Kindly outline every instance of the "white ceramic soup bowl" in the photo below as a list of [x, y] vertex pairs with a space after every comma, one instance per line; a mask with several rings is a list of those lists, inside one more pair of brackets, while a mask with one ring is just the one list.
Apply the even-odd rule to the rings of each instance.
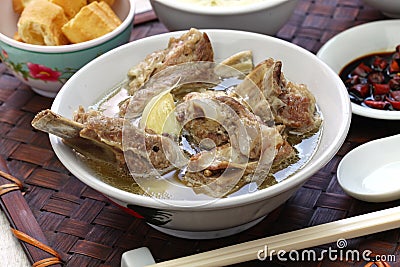
[[[103, 194], [135, 216], [145, 218], [149, 224], [159, 230], [172, 235], [189, 238], [214, 238], [233, 234], [245, 230], [260, 221], [270, 212], [281, 205], [315, 173], [325, 165], [336, 153], [344, 141], [349, 128], [351, 117], [350, 103], [344, 85], [336, 74], [324, 63], [313, 54], [298, 46], [276, 38], [254, 33], [226, 30], [205, 30], [211, 40], [215, 54], [215, 60], [219, 61], [237, 52], [252, 49], [255, 63], [271, 57], [282, 61], [285, 77], [294, 82], [307, 84], [311, 92], [315, 95], [317, 103], [323, 115], [323, 129], [318, 146], [312, 159], [290, 177], [270, 187], [251, 193], [213, 200], [161, 200], [141, 195], [137, 195], [114, 187], [104, 182], [84, 163], [78, 160], [74, 152], [57, 137], [50, 134], [51, 144], [56, 154], [64, 165], [78, 178], [84, 183]], [[85, 66], [72, 77], [61, 90], [55, 99], [51, 109], [55, 112], [70, 118], [79, 105], [86, 107], [91, 106], [118, 84], [125, 79], [129, 68], [143, 59], [147, 54], [166, 47], [170, 37], [179, 37], [183, 32], [172, 32], [134, 41], [102, 55]]]
[[63, 85], [74, 73], [91, 60], [104, 53], [129, 41], [133, 25], [135, 10], [135, 5], [133, 0], [118, 0], [111, 6], [122, 22], [116, 29], [98, 38], [81, 43], [56, 46], [49, 46], [28, 44], [14, 40], [13, 37], [17, 30], [17, 23], [20, 15], [13, 11], [12, 1], [0, 1], [0, 58], [14, 75], [20, 80], [31, 87], [34, 92], [47, 97], [54, 97]]
[[[326, 42], [317, 53], [317, 56], [326, 63], [338, 74], [342, 71], [345, 66], [354, 60], [367, 55], [385, 52], [394, 52], [397, 45], [400, 45], [400, 36], [398, 33], [400, 26], [400, 20], [395, 19], [393, 20], [386, 20], [367, 23], [350, 28], [338, 34]], [[362, 116], [376, 119], [399, 120], [400, 118], [400, 111], [382, 110], [365, 107], [355, 103], [352, 103], [352, 109], [353, 113]]]
[[266, 0], [249, 4], [237, 6], [204, 6], [192, 3], [180, 2], [173, 0], [150, 0], [152, 7], [160, 21], [171, 31], [181, 30], [185, 30], [192, 27], [199, 28], [207, 28], [230, 29], [249, 31], [272, 35], [276, 34], [279, 30], [290, 18], [296, 6], [298, 0]]

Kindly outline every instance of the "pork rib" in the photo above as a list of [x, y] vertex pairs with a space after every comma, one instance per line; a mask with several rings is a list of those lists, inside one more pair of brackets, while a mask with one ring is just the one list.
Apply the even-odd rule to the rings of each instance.
[[[36, 129], [59, 136], [65, 143], [84, 155], [89, 156], [94, 159], [109, 160], [112, 154], [112, 160], [117, 163], [119, 167], [126, 165], [125, 152], [132, 157], [129, 162], [133, 162], [132, 169], [139, 170], [150, 167], [161, 173], [167, 172], [172, 169], [171, 160], [177, 165], [181, 165], [183, 160], [180, 156], [177, 145], [168, 137], [146, 132], [136, 127], [124, 123], [124, 119], [107, 117], [96, 111], [86, 111], [80, 107], [74, 115], [75, 120], [71, 120], [57, 114], [49, 110], [44, 110], [38, 113], [32, 122], [32, 126]], [[123, 129], [130, 137], [123, 143]], [[89, 153], [90, 150], [102, 151], [102, 153]], [[104, 159], [104, 155], [107, 155], [107, 159]]]
[[170, 66], [188, 62], [203, 61], [214, 61], [214, 55], [212, 46], [207, 34], [201, 32], [193, 28], [178, 38], [171, 38], [166, 49], [157, 51], [150, 54], [141, 62], [137, 65], [133, 67], [128, 71], [129, 85], [129, 94], [132, 95], [137, 92], [142, 85], [149, 80], [150, 76], [151, 76]]

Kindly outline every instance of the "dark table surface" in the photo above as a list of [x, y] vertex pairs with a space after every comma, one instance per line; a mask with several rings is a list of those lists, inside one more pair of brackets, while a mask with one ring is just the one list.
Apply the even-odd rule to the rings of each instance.
[[[152, 229], [143, 221], [126, 214], [113, 205], [99, 193], [83, 184], [64, 168], [53, 152], [46, 134], [33, 130], [29, 123], [38, 111], [50, 107], [52, 100], [35, 94], [28, 86], [24, 85], [5, 69], [5, 65], [0, 62], [0, 153], [2, 159], [0, 169], [6, 170], [23, 182], [26, 187], [23, 198], [27, 205], [20, 208], [31, 214], [39, 228], [34, 231], [41, 239], [60, 254], [66, 266], [119, 266], [122, 253], [128, 250], [144, 246], [149, 246], [158, 262], [276, 234], [333, 221], [365, 213], [400, 205], [399, 201], [384, 203], [366, 203], [346, 195], [336, 181], [336, 168], [342, 157], [354, 147], [371, 140], [400, 133], [400, 121], [376, 120], [353, 115], [349, 134], [341, 149], [329, 163], [309, 179], [300, 190], [284, 204], [271, 213], [255, 227], [234, 236], [212, 240], [187, 240], [169, 236]], [[328, 40], [336, 34], [352, 26], [372, 21], [387, 19], [376, 10], [362, 4], [361, 0], [330, 0], [312, 1], [300, 0], [297, 8], [290, 20], [278, 33], [276, 37], [292, 42], [314, 53]], [[361, 251], [368, 249], [379, 255], [396, 255], [397, 262], [390, 262], [391, 266], [400, 266], [400, 229], [396, 229], [349, 240], [347, 248]], [[130, 40], [135, 40], [168, 31], [163, 25], [155, 19], [152, 12], [138, 18]], [[363, 261], [332, 261], [327, 259], [317, 262], [283, 262], [275, 259], [267, 266], [363, 266], [367, 263]], [[253, 261], [237, 266], [265, 266], [267, 262]], [[3, 203], [3, 209], [12, 210], [11, 204]], [[10, 215], [11, 224], [15, 226], [20, 224]], [[313, 248], [319, 251], [335, 243]], [[28, 247], [27, 254], [35, 253]], [[39, 256], [28, 255], [35, 259]]]

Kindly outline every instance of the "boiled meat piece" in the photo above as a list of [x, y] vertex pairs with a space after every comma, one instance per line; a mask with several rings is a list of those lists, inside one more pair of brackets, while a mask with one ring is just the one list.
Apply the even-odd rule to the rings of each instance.
[[[96, 111], [86, 111], [80, 107], [74, 115], [74, 120], [70, 120], [55, 113], [50, 110], [44, 110], [37, 114], [32, 122], [32, 126], [36, 129], [56, 135], [62, 138], [64, 142], [80, 152], [93, 158], [103, 158], [104, 153], [87, 155], [88, 147], [92, 146], [97, 152], [100, 148], [107, 155], [113, 154], [112, 160], [117, 163], [120, 167], [125, 165], [126, 158], [125, 153], [141, 161], [135, 161], [133, 168], [142, 171], [150, 168], [160, 173], [165, 173], [176, 167], [171, 162], [181, 165], [185, 163], [185, 159], [181, 157], [180, 150], [174, 141], [169, 137], [152, 133], [146, 132], [132, 125], [126, 123], [125, 119], [107, 117]], [[123, 140], [124, 133], [127, 137]]]
[[[238, 85], [234, 92], [243, 95], [253, 95], [257, 93], [248, 89], [251, 80], [257, 86], [264, 96], [270, 107], [276, 124], [282, 124], [286, 126], [287, 130], [301, 134], [311, 131], [319, 127], [321, 122], [321, 118], [316, 110], [316, 101], [314, 97], [308, 89], [306, 85], [287, 81], [282, 71], [282, 62], [270, 58], [258, 64], [250, 74], [246, 78], [242, 84]], [[268, 119], [268, 114], [265, 118], [262, 114], [259, 116], [265, 120]], [[254, 96], [249, 99], [257, 99]]]
[[192, 28], [189, 31], [178, 38], [171, 38], [166, 49], [154, 52], [150, 54], [141, 62], [137, 65], [133, 67], [128, 71], [129, 85], [129, 93], [132, 95], [139, 90], [142, 85], [149, 80], [150, 76], [151, 76], [170, 66], [188, 62], [203, 61], [214, 61], [214, 55], [212, 46], [207, 34]]
[[130, 97], [120, 105], [120, 111], [119, 115], [122, 117], [136, 118], [142, 114], [145, 107], [150, 101], [154, 97], [168, 91], [177, 90], [183, 86], [190, 84], [217, 84], [220, 82], [220, 78], [213, 72], [216, 65], [214, 62], [189, 62], [167, 67], [154, 75], [137, 91]]
[[275, 118], [277, 123], [281, 123], [285, 125], [291, 130], [300, 134], [309, 132], [314, 130], [318, 128], [322, 122], [321, 118], [317, 112], [316, 107], [316, 101], [314, 96], [310, 92], [304, 84], [296, 84], [289, 81], [283, 94], [280, 95], [279, 98], [285, 105], [277, 110]]
[[[260, 157], [263, 139], [262, 132], [262, 127], [267, 127], [259, 117], [252, 113], [242, 104], [236, 99], [226, 95], [222, 92], [214, 91], [209, 91], [205, 93], [189, 93], [184, 99], [185, 101], [178, 105], [176, 109], [176, 116], [178, 121], [186, 131], [190, 139], [198, 144], [205, 139], [210, 139], [214, 142], [215, 146], [223, 145], [229, 142], [232, 146], [236, 148], [250, 159], [256, 159]], [[279, 138], [275, 139], [278, 150], [283, 141], [278, 131], [276, 131]]]

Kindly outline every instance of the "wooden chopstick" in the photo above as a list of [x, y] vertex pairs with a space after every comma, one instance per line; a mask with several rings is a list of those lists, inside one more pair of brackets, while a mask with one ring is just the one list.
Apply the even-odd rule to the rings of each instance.
[[269, 251], [276, 251], [283, 250], [288, 252], [291, 250], [297, 250], [338, 241], [338, 239], [352, 238], [384, 231], [400, 227], [400, 206], [357, 216], [348, 218], [303, 229], [277, 235], [235, 245], [193, 255], [176, 259], [155, 264], [148, 266], [156, 267], [171, 266], [178, 267], [189, 266], [194, 267], [209, 266], [223, 266], [257, 259], [257, 254], [259, 250], [263, 250], [266, 245]]
[[[0, 204], [10, 223], [11, 227], [19, 230], [45, 245], [50, 244], [39, 225], [28, 204], [19, 190], [14, 190], [0, 196]], [[29, 261], [33, 264], [42, 260], [54, 256], [38, 247], [26, 244], [22, 242], [22, 247], [26, 253]], [[6, 160], [2, 157], [0, 157], [0, 185], [8, 184], [10, 180], [13, 181], [18, 189], [23, 187], [22, 183], [12, 176], [8, 168]], [[62, 266], [59, 264], [53, 263], [52, 267]]]

